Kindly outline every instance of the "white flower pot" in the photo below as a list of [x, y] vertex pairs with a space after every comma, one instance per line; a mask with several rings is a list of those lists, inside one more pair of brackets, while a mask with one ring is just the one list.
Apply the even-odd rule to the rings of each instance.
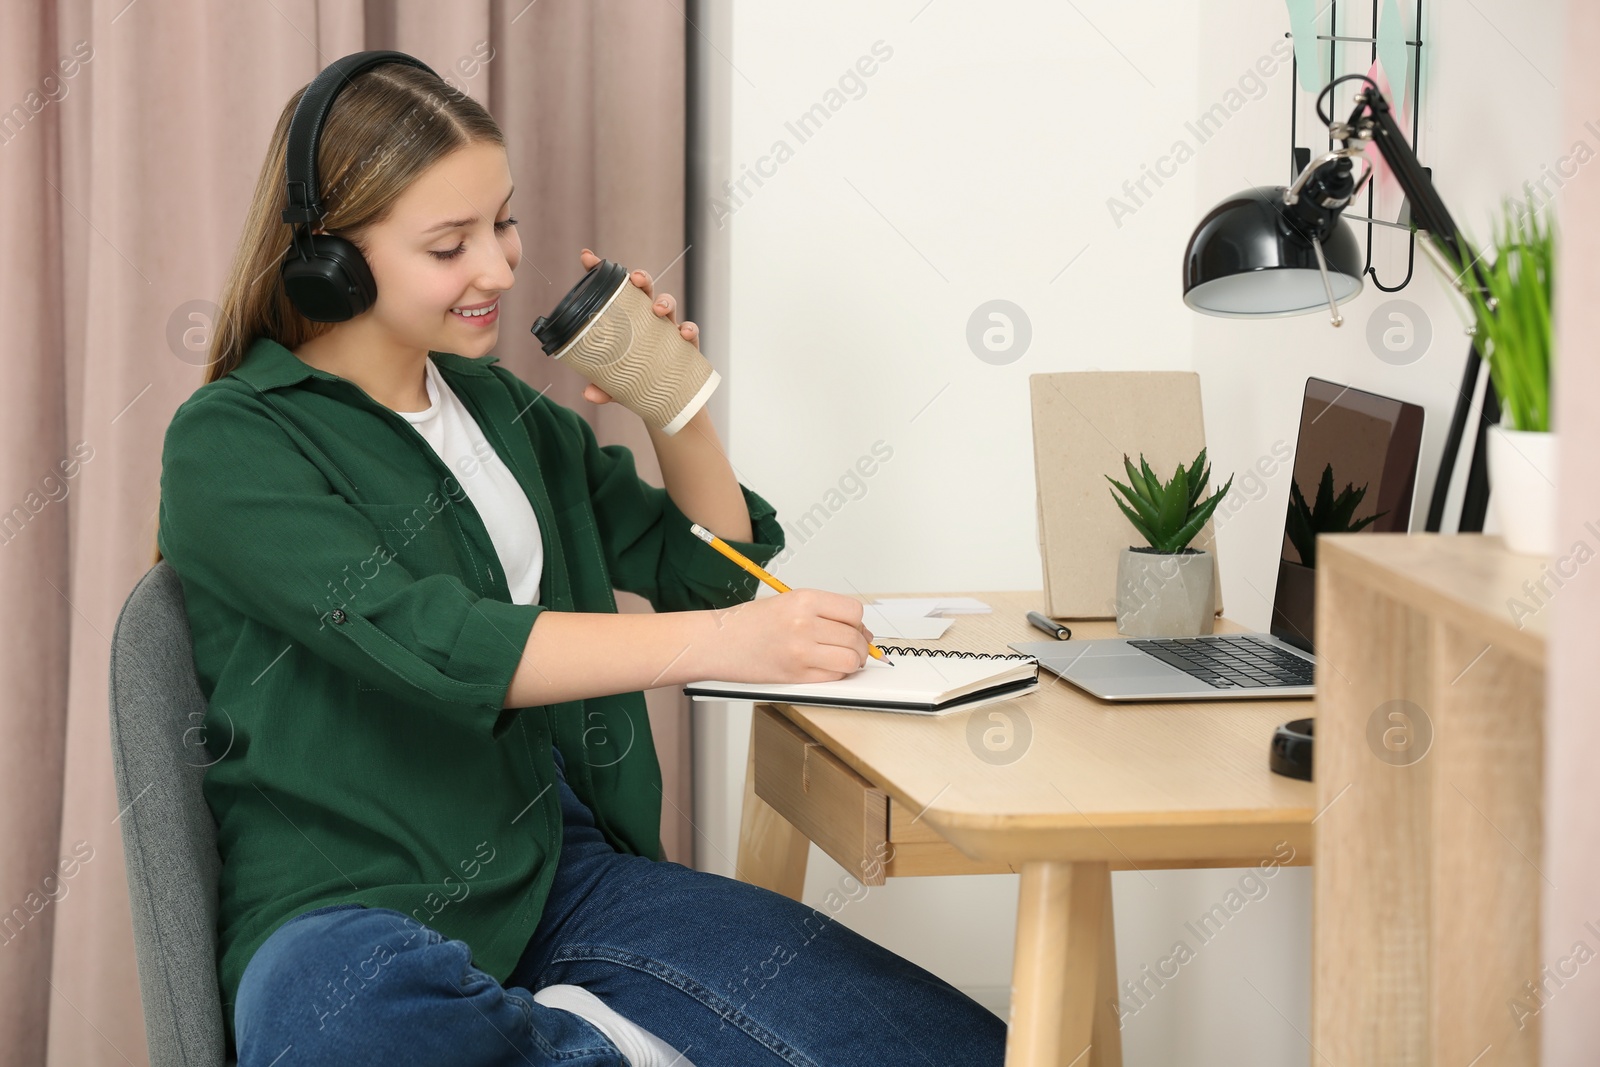
[[1211, 554], [1197, 550], [1174, 554], [1130, 547], [1123, 549], [1119, 557], [1117, 584], [1117, 628], [1119, 634], [1139, 638], [1190, 637], [1213, 633], [1214, 628], [1214, 570]]
[[1487, 457], [1491, 505], [1507, 547], [1517, 553], [1553, 557], [1557, 550], [1557, 436], [1550, 432], [1520, 431], [1498, 424], [1487, 431]]

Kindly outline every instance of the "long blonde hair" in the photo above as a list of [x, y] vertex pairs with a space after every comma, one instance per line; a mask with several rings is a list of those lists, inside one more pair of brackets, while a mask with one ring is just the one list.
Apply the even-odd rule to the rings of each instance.
[[[317, 153], [317, 174], [325, 214], [318, 228], [351, 241], [359, 247], [368, 228], [385, 220], [405, 188], [439, 159], [466, 145], [482, 142], [504, 145], [503, 133], [486, 108], [436, 75], [410, 65], [390, 63], [371, 68], [356, 76], [338, 95], [324, 122]], [[293, 94], [282, 110], [265, 157], [217, 310], [204, 385], [214, 382], [237, 368], [254, 340], [266, 337], [292, 350], [334, 328], [336, 324], [313, 322], [293, 308], [281, 283], [280, 265], [291, 245], [291, 230], [280, 218], [287, 205], [285, 166], [288, 131], [295, 110], [307, 86]], [[157, 544], [153, 562], [163, 559]]]

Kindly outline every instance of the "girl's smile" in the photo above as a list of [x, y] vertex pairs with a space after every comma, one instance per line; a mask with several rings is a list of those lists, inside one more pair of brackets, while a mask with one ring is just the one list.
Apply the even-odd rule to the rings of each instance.
[[496, 322], [498, 317], [498, 297], [493, 300], [482, 304], [458, 306], [450, 310], [451, 316], [471, 328], [484, 328]]

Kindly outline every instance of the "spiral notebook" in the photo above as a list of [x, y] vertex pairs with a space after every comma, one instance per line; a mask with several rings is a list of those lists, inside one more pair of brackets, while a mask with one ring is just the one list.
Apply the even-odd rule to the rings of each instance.
[[683, 692], [696, 699], [735, 699], [934, 715], [1017, 697], [1038, 687], [1038, 661], [1034, 656], [1008, 653], [985, 653], [948, 649], [878, 645], [894, 668], [872, 658], [857, 672], [835, 681], [812, 683], [744, 683], [710, 680], [685, 684]]

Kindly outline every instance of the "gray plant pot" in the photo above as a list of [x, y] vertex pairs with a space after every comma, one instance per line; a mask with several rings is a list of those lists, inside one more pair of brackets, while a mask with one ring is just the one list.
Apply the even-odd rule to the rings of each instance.
[[1214, 563], [1209, 553], [1195, 549], [1173, 554], [1129, 547], [1122, 550], [1118, 563], [1117, 592], [1117, 628], [1120, 635], [1144, 638], [1167, 637], [1190, 637], [1214, 633]]

